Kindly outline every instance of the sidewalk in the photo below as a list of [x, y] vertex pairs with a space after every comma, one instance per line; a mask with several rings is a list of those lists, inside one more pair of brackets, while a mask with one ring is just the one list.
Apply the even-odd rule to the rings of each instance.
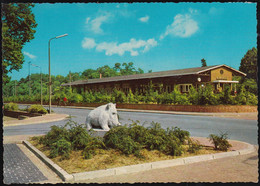
[[258, 154], [259, 153], [255, 152], [250, 154], [219, 159], [178, 166], [165, 168], [146, 171], [121, 175], [99, 178], [77, 182], [74, 183], [137, 183], [154, 183], [159, 182], [164, 183], [175, 182], [173, 183], [188, 182], [219, 182], [223, 183], [228, 182], [251, 182], [258, 183]]
[[34, 117], [29, 118], [22, 120], [15, 119], [7, 121], [4, 121], [3, 124], [4, 127], [8, 126], [25, 125], [31, 124], [44, 123], [56, 121], [59, 121], [65, 119], [70, 115], [64, 114], [58, 114], [54, 113], [52, 114], [48, 114], [40, 116]]

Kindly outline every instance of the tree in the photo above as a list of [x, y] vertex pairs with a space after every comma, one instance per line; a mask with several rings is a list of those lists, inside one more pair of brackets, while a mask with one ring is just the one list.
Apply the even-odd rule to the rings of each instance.
[[97, 71], [99, 74], [102, 74], [102, 77], [112, 77], [117, 75], [117, 73], [114, 69], [109, 67], [108, 65], [104, 65], [104, 66], [98, 68]]
[[35, 5], [31, 3], [9, 3], [7, 4], [3, 3], [2, 6], [2, 60], [3, 78], [3, 82], [6, 83], [10, 81], [10, 77], [8, 77], [7, 73], [12, 71], [21, 69], [24, 62], [24, 57], [22, 53], [22, 49], [25, 44], [34, 38], [34, 34], [37, 30], [33, 30], [37, 27], [35, 20], [34, 15], [30, 9]]
[[121, 70], [121, 64], [119, 63], [115, 63], [115, 67], [114, 65], [113, 69], [118, 72], [119, 71]]
[[124, 63], [121, 65], [125, 67], [125, 68], [120, 70], [122, 76], [123, 75], [127, 75], [136, 74], [136, 70], [133, 66], [133, 62], [128, 62], [130, 63]]
[[205, 59], [203, 59], [205, 58], [201, 59], [201, 65], [202, 63], [201, 67], [207, 67], [207, 64]]
[[247, 74], [247, 78], [253, 78], [251, 79], [257, 80], [257, 50], [254, 46], [252, 49], [247, 51], [247, 52], [241, 60], [241, 61], [240, 65], [239, 70]]

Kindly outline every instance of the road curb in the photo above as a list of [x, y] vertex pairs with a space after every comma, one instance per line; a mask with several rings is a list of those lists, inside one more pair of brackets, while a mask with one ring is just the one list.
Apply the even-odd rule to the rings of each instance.
[[[48, 120], [41, 119], [43, 118], [41, 117], [47, 117], [45, 116], [38, 116], [36, 117], [40, 117], [42, 118], [39, 120], [31, 121], [30, 119], [26, 120], [21, 120], [23, 121], [27, 121], [23, 123], [16, 122], [18, 123], [3, 123], [3, 126], [6, 127], [18, 126], [25, 125], [37, 124], [46, 123], [52, 122], [59, 121], [66, 119], [69, 115], [65, 114], [61, 114], [65, 116], [61, 117], [60, 118], [60, 114], [58, 115], [57, 113], [58, 117]], [[32, 119], [34, 119], [33, 117]]]
[[140, 164], [126, 166], [106, 169], [79, 173], [69, 174], [64, 170], [47, 157], [27, 141], [26, 140], [22, 143], [38, 157], [58, 175], [63, 181], [72, 182], [98, 178], [109, 176], [113, 176], [117, 175], [133, 173], [155, 169], [171, 167], [181, 165], [185, 165], [200, 162], [207, 161], [229, 157], [248, 154], [253, 152], [256, 150], [254, 146], [244, 142], [240, 142], [247, 145], [247, 147], [243, 149], [227, 152], [211, 154], [201, 155], [189, 157], [173, 159], [171, 160], [165, 160]]
[[56, 164], [50, 159], [43, 154], [42, 152], [37, 149], [30, 143], [26, 140], [24, 140], [23, 143], [27, 148], [31, 151], [44, 163], [50, 168], [64, 181], [69, 181], [73, 180], [73, 176], [70, 174], [69, 174], [64, 170]]

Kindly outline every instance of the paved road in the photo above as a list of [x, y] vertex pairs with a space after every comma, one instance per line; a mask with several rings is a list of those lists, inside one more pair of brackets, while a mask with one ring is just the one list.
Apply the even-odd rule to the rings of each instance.
[[[206, 116], [177, 115], [167, 114], [152, 113], [130, 112], [118, 112], [120, 118], [120, 122], [123, 124], [132, 123], [128, 119], [135, 120], [139, 120], [141, 124], [147, 122], [145, 126], [149, 126], [152, 121], [161, 123], [162, 127], [165, 128], [174, 126], [180, 127], [181, 129], [189, 131], [192, 137], [193, 136], [207, 137], [211, 134], [219, 134], [220, 131], [228, 133], [228, 137], [233, 140], [238, 140], [250, 143], [251, 144], [258, 145], [258, 141], [257, 139], [258, 133], [257, 120], [246, 120], [226, 118], [222, 118]], [[15, 135], [40, 134], [46, 134], [50, 130], [50, 126], [55, 125], [63, 125], [67, 122], [63, 120], [63, 121], [54, 122], [39, 124], [7, 127], [4, 127], [4, 136]], [[73, 120], [79, 123], [84, 123], [87, 115], [92, 110], [84, 109], [54, 107], [51, 108], [55, 111], [53, 112], [66, 114], [74, 116]], [[19, 107], [25, 107], [24, 105]]]

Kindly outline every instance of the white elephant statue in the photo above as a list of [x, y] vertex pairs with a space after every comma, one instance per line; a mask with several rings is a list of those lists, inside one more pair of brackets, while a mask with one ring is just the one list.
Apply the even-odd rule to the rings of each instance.
[[86, 123], [87, 130], [89, 130], [92, 128], [100, 128], [104, 130], [110, 130], [110, 127], [117, 126], [121, 125], [118, 120], [117, 110], [116, 108], [116, 104], [110, 103], [108, 103], [108, 104], [100, 106], [91, 111], [87, 117], [86, 120], [85, 125]]

